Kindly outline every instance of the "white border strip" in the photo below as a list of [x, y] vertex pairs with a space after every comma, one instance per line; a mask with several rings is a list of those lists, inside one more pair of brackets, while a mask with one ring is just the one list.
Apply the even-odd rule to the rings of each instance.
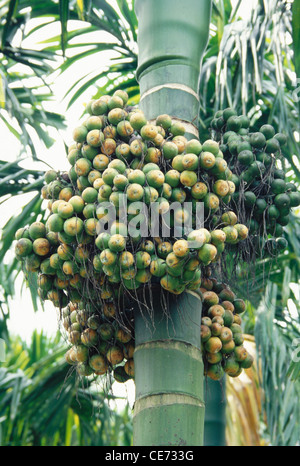
[[164, 88], [175, 89], [177, 89], [191, 94], [192, 95], [199, 101], [199, 96], [193, 89], [188, 86], [182, 84], [176, 83], [167, 83], [169, 84], [159, 85], [154, 87], [144, 92], [142, 96], [140, 97], [140, 101], [142, 101], [145, 97]]

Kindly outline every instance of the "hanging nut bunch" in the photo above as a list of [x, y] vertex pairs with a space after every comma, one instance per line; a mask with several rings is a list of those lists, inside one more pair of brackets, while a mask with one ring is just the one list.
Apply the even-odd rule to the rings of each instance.
[[[22, 262], [25, 274], [36, 272], [38, 276], [38, 292], [41, 300], [50, 300], [61, 312], [61, 318], [70, 346], [66, 358], [81, 374], [90, 375], [115, 371], [115, 379], [124, 380], [134, 375], [133, 360], [127, 346], [132, 349], [134, 337], [132, 317], [128, 316], [123, 298], [138, 290], [155, 283], [167, 292], [178, 295], [187, 290], [199, 290], [206, 267], [217, 263], [227, 250], [247, 240], [254, 221], [260, 221], [259, 214], [250, 220], [236, 204], [240, 191], [241, 178], [248, 187], [244, 194], [257, 192], [262, 165], [272, 166], [274, 146], [268, 141], [281, 143], [281, 137], [269, 133], [263, 146], [257, 135], [250, 134], [244, 121], [236, 127], [224, 112], [213, 120], [213, 126], [218, 137], [203, 141], [187, 138], [184, 125], [166, 114], [158, 116], [151, 124], [140, 109], [128, 106], [128, 94], [121, 89], [110, 95], [104, 95], [88, 103], [83, 121], [73, 130], [73, 140], [66, 153], [70, 168], [66, 174], [49, 169], [45, 174], [45, 182], [40, 196], [47, 202], [48, 214], [45, 222], [40, 221], [16, 231], [15, 256]], [[206, 325], [204, 329], [211, 337], [202, 336], [204, 354], [217, 355], [206, 360], [208, 375], [222, 367], [226, 373], [223, 356], [221, 366], [211, 361], [220, 358], [212, 343], [221, 341], [224, 355], [225, 338], [229, 338], [238, 322], [227, 325], [224, 315], [218, 317], [224, 321], [220, 335], [214, 335], [218, 327], [210, 308], [214, 306], [227, 315], [227, 303], [236, 320], [239, 312], [230, 300], [224, 300], [218, 295], [219, 302], [209, 305], [204, 301]], [[267, 198], [268, 219], [272, 208], [278, 209], [281, 217], [291, 205], [295, 205], [297, 194], [282, 178], [277, 171], [272, 171], [272, 194]], [[111, 330], [109, 338], [103, 336], [102, 328]], [[256, 194], [255, 204], [260, 209], [259, 198]], [[289, 202], [284, 202], [283, 196], [288, 196]], [[129, 339], [123, 342], [124, 332]], [[276, 214], [276, 225], [280, 223]]]

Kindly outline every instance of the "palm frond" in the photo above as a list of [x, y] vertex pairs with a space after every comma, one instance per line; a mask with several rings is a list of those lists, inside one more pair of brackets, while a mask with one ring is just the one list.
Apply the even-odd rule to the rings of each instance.
[[[137, 81], [133, 81], [137, 65], [137, 19], [132, 5], [122, 1], [117, 2], [116, 9], [105, 0], [87, 1], [84, 11], [80, 11], [80, 17], [87, 23], [85, 27], [79, 26], [78, 30], [68, 32], [66, 36], [66, 56], [59, 68], [62, 74], [79, 60], [94, 55], [96, 65], [95, 69], [89, 68], [87, 73], [83, 73], [67, 90], [64, 97], [67, 102], [67, 108], [71, 107], [80, 95], [88, 89], [94, 88], [96, 92], [90, 97], [94, 98], [98, 91], [97, 88], [101, 88], [101, 92], [106, 93], [112, 88], [117, 88], [120, 80], [132, 88], [131, 94], [136, 97], [139, 93], [139, 87]], [[101, 52], [110, 51], [110, 57], [107, 63], [101, 67]], [[58, 36], [50, 39], [57, 44], [46, 49], [50, 50], [59, 47]], [[94, 34], [94, 43], [90, 42], [90, 32]], [[76, 47], [80, 52], [76, 53]], [[85, 36], [89, 37], [88, 42]]]
[[38, 15], [38, 11], [41, 16], [46, 13], [50, 14], [51, 6], [48, 1], [48, 10], [45, 2], [40, 5], [40, 10], [37, 9], [37, 3], [23, 2], [13, 0], [5, 1], [1, 11], [2, 18], [0, 27], [1, 51], [0, 77], [1, 81], [1, 121], [19, 141], [21, 151], [30, 154], [34, 159], [38, 159], [38, 153], [33, 135], [35, 133], [47, 148], [54, 143], [45, 129], [48, 125], [60, 129], [64, 128], [64, 119], [61, 115], [45, 111], [44, 103], [54, 97], [52, 92], [45, 80], [45, 76], [51, 73], [58, 65], [58, 56], [55, 51], [24, 47], [23, 43], [30, 32], [30, 20]]
[[127, 427], [126, 420], [129, 413], [125, 413], [125, 420], [108, 405], [115, 398], [110, 394], [106, 393], [100, 386], [92, 386], [90, 382], [83, 384], [77, 379], [64, 359], [65, 347], [59, 335], [49, 340], [41, 333], [34, 332], [30, 344], [26, 344], [18, 339], [11, 342], [4, 365], [0, 369], [0, 406], [1, 446], [80, 446], [129, 445], [131, 437], [130, 432], [131, 427]]
[[300, 77], [300, 27], [299, 23], [300, 11], [300, 2], [299, 0], [295, 0], [293, 1], [292, 10], [292, 15], [293, 13], [292, 22], [292, 35], [293, 39], [294, 57], [294, 61], [296, 73], [296, 77]]
[[[295, 133], [299, 131], [299, 108], [293, 97], [294, 87], [291, 76], [295, 70], [293, 63], [293, 46], [288, 42], [292, 29], [292, 22], [293, 18], [290, 4], [281, 0], [269, 1], [255, 3], [247, 18], [241, 18], [237, 16], [237, 11], [232, 9], [230, 2], [226, 2], [226, 6], [229, 11], [229, 16], [236, 20], [226, 22], [226, 14], [221, 13], [216, 17], [212, 17], [214, 28], [205, 54], [201, 73], [200, 88], [201, 109], [200, 118], [200, 125], [203, 135], [207, 135], [207, 127], [214, 112], [228, 106], [233, 106], [239, 114], [243, 113], [251, 117], [251, 123], [254, 129], [267, 122], [273, 124], [279, 132], [284, 132], [288, 137], [288, 143], [284, 152], [287, 162], [299, 178], [299, 169], [294, 160], [295, 155], [299, 156], [299, 146], [295, 139]], [[221, 38], [216, 32], [221, 29], [223, 32]]]
[[260, 382], [264, 392], [264, 407], [270, 440], [272, 445], [281, 446], [292, 446], [296, 445], [299, 439], [300, 432], [299, 391], [299, 379], [296, 383], [288, 376], [291, 358], [291, 342], [288, 334], [286, 333], [285, 328], [278, 325], [274, 325], [276, 312], [277, 294], [277, 285], [273, 284], [269, 284], [256, 314], [255, 337], [260, 364], [260, 371], [261, 377]]

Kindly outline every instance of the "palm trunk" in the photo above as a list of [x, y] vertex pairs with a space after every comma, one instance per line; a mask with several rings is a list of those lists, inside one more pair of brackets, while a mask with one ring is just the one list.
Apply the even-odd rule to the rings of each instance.
[[222, 381], [215, 381], [208, 378], [205, 383], [205, 387], [204, 391], [205, 397], [205, 417], [204, 440], [204, 446], [226, 446], [226, 404], [226, 378], [223, 378]]
[[185, 123], [188, 134], [194, 138], [198, 133], [199, 95], [199, 77], [202, 57], [208, 41], [211, 7], [211, 0], [188, 0], [184, 3], [180, 0], [136, 0], [136, 10], [139, 23], [138, 30], [138, 60], [137, 77], [140, 87], [140, 106], [144, 111], [148, 119], [155, 119], [157, 115], [167, 113]]
[[135, 374], [136, 396], [134, 411], [134, 444], [139, 446], [180, 445], [202, 445], [204, 416], [203, 389], [203, 365], [200, 347], [200, 337], [201, 301], [195, 293], [185, 293], [179, 297], [168, 296], [169, 300], [166, 313], [159, 290], [153, 290], [152, 298], [148, 303], [150, 308], [154, 310], [153, 314], [136, 308], [135, 319], [135, 331], [136, 347], [134, 356], [135, 366]]
[[[162, 302], [160, 289], [153, 291], [150, 306], [153, 311], [152, 315], [137, 308], [135, 314], [135, 375], [136, 395], [133, 426], [134, 430], [134, 445], [144, 446], [175, 445], [203, 446], [204, 407], [203, 396], [203, 367], [200, 338], [201, 302], [196, 293], [184, 293], [178, 297], [168, 296], [167, 313]], [[140, 106], [149, 121], [154, 120], [161, 114], [168, 114], [174, 119], [178, 119], [185, 125], [187, 138], [198, 137], [198, 122], [199, 104], [198, 91], [201, 59], [207, 43], [210, 19], [211, 0], [189, 0], [185, 2], [174, 0], [136, 0], [136, 10], [139, 22], [138, 35], [139, 50], [137, 75], [141, 94]]]

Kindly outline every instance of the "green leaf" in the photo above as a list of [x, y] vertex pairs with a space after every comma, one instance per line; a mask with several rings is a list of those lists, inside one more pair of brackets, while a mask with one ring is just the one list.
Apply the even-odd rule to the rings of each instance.
[[[91, 25], [89, 25], [89, 26], [76, 29], [73, 31], [67, 31], [67, 39], [68, 47], [71, 47], [70, 46], [69, 42], [73, 39], [85, 34], [89, 34], [91, 32], [97, 31], [99, 30], [95, 27]], [[38, 44], [58, 43], [59, 42], [60, 42], [61, 35], [58, 35], [50, 37], [38, 42]], [[47, 48], [50, 50], [60, 50], [59, 45], [55, 46], [54, 46]]]
[[5, 108], [5, 90], [4, 81], [1, 74], [0, 75], [0, 106], [1, 108]]
[[127, 0], [117, 0], [118, 6], [122, 14], [128, 23], [130, 27], [133, 36], [133, 40], [137, 42], [137, 29], [138, 23], [137, 18], [135, 14], [134, 7], [134, 2], [132, 2], [132, 9], [129, 8]]
[[289, 266], [286, 266], [284, 270], [284, 273], [282, 287], [282, 305], [285, 306], [286, 306], [288, 298], [289, 298], [290, 294], [290, 290], [289, 285], [291, 281], [291, 268], [290, 270]]
[[2, 42], [2, 48], [4, 48], [7, 42], [8, 37], [11, 26], [12, 19], [14, 16], [16, 12], [18, 5], [18, 0], [10, 0], [9, 3], [9, 8], [6, 17], [5, 26], [4, 24], [2, 35], [2, 39], [1, 44]]
[[14, 60], [16, 62], [27, 66], [31, 68], [37, 75], [39, 78], [39, 72], [48, 72], [52, 71], [51, 65], [45, 62], [45, 59], [41, 60], [37, 58], [37, 53], [35, 52], [31, 53], [30, 50], [27, 54], [26, 50], [18, 48], [13, 48], [9, 47], [2, 50], [3, 54], [7, 57]]
[[69, 0], [59, 0], [59, 10], [61, 26], [61, 47], [63, 54], [64, 57], [67, 44], [67, 26], [69, 15]]
[[76, 0], [76, 4], [79, 18], [82, 20], [84, 20], [85, 4], [84, 0]]
[[228, 22], [233, 22], [236, 18], [237, 13], [240, 7], [243, 0], [238, 0], [235, 6], [232, 10], [230, 14], [230, 18], [229, 18]]
[[124, 40], [123, 33], [126, 33], [126, 29], [122, 28], [120, 24], [109, 20], [99, 11], [95, 7], [87, 16], [87, 21], [89, 21], [92, 25], [96, 26], [99, 30], [103, 30], [111, 34], [119, 40], [123, 47], [128, 48], [126, 45], [126, 41]]
[[112, 34], [118, 34], [122, 35], [122, 31], [128, 36], [127, 29], [122, 25], [120, 17], [116, 11], [107, 1], [103, 0], [93, 0], [93, 5], [96, 10], [100, 13], [102, 19], [107, 22], [107, 23], [111, 29]]
[[0, 339], [0, 362], [4, 362], [5, 360], [5, 354], [6, 346], [5, 342], [1, 337]]
[[8, 121], [3, 114], [4, 113], [0, 113], [0, 117], [7, 127], [12, 134], [19, 140], [20, 140], [21, 135], [19, 133]]
[[20, 403], [21, 393], [20, 389], [22, 381], [22, 377], [20, 373], [20, 376], [16, 378], [15, 384], [14, 384], [11, 402], [10, 418], [12, 422], [14, 420], [17, 414], [19, 403]]
[[[5, 255], [8, 250], [11, 246], [14, 240], [14, 236], [17, 229], [28, 224], [29, 218], [32, 223], [34, 220], [41, 211], [42, 200], [40, 196], [40, 192], [39, 191], [30, 202], [23, 207], [21, 213], [17, 216], [11, 217], [4, 227], [3, 226], [1, 241], [0, 262], [2, 262]], [[32, 213], [36, 214], [32, 216], [29, 215]]]
[[[76, 44], [77, 47], [81, 47], [84, 46], [84, 47], [92, 45], [94, 47], [92, 48], [84, 51], [71, 57], [66, 59], [60, 66], [60, 70], [63, 72], [64, 71], [70, 66], [81, 59], [95, 53], [98, 53], [105, 50], [112, 50], [110, 51], [116, 50], [119, 54], [120, 52], [116, 49], [114, 44]], [[68, 47], [71, 48], [71, 46]]]
[[299, 22], [300, 14], [300, 0], [295, 0], [293, 1], [292, 10], [292, 30], [293, 40], [294, 58], [294, 62], [296, 74], [297, 77], [300, 78], [300, 20]]
[[[290, 377], [292, 381], [296, 381], [299, 377], [300, 380], [300, 361], [295, 361], [297, 362], [292, 361], [288, 370], [287, 375], [288, 376]], [[299, 351], [298, 349], [296, 356], [299, 360]]]

